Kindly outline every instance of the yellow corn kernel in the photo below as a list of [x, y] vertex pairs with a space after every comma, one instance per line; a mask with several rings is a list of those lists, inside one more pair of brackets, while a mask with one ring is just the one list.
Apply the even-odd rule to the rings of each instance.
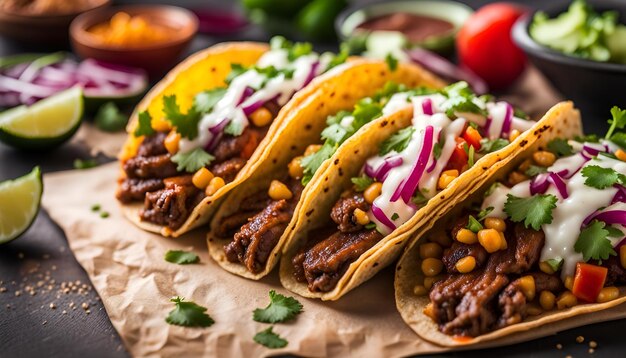
[[414, 288], [414, 294], [417, 296], [425, 296], [428, 292], [428, 290], [423, 286], [425, 285], [416, 285]]
[[448, 235], [443, 231], [438, 231], [431, 233], [428, 237], [428, 241], [436, 243], [442, 246], [443, 247], [450, 247], [453, 241], [449, 235]]
[[298, 156], [294, 158], [293, 158], [289, 164], [288, 165], [288, 170], [290, 177], [294, 178], [295, 179], [301, 179], [304, 173], [304, 169], [301, 164], [302, 156]]
[[545, 290], [541, 292], [539, 298], [539, 302], [542, 308], [547, 311], [553, 309], [555, 304], [556, 298], [556, 297], [552, 292]]
[[472, 256], [467, 256], [465, 257], [460, 259], [456, 262], [455, 267], [459, 273], [463, 273], [461, 274], [472, 272], [476, 266], [476, 261], [474, 257]]
[[430, 290], [434, 284], [442, 279], [442, 276], [440, 275], [436, 275], [438, 276], [429, 277], [425, 277], [424, 280], [424, 285], [426, 289]]
[[556, 160], [556, 156], [554, 153], [547, 151], [538, 151], [534, 153], [533, 153], [532, 157], [536, 164], [543, 167], [548, 167], [552, 165]]
[[437, 187], [438, 185], [438, 189], [444, 189], [448, 187], [452, 181], [456, 179], [456, 177], [451, 176], [444, 173], [441, 173], [443, 174], [439, 177]]
[[573, 277], [569, 276], [567, 276], [564, 281], [564, 285], [567, 289], [571, 291], [573, 288]]
[[569, 291], [565, 291], [560, 295], [559, 296], [556, 302], [557, 309], [559, 309], [559, 310], [572, 307], [578, 304], [578, 301], [576, 297], [573, 293]]
[[456, 240], [462, 243], [470, 245], [476, 243], [478, 240], [476, 233], [475, 233], [468, 229], [465, 228], [459, 229], [456, 234]]
[[363, 196], [367, 203], [372, 204], [375, 199], [379, 196], [381, 195], [382, 189], [382, 183], [378, 182], [374, 182], [364, 191]]
[[432, 302], [431, 302], [426, 305], [427, 306], [423, 309], [423, 313], [427, 316], [434, 320], [435, 318], [433, 304]]
[[500, 218], [493, 217], [489, 217], [484, 219], [484, 226], [489, 229], [494, 229], [500, 232], [504, 232], [506, 229], [506, 224], [504, 220]]
[[168, 135], [166, 137], [164, 141], [164, 145], [169, 154], [173, 154], [177, 153], [179, 149], [179, 144], [181, 137], [181, 135], [175, 131], [170, 131]]
[[483, 246], [488, 253], [493, 253], [499, 250], [502, 246], [500, 233], [494, 229], [482, 229], [477, 233], [479, 243]]
[[455, 178], [459, 176], [459, 171], [456, 169], [451, 169], [442, 172], [442, 175], [447, 175]]
[[509, 142], [512, 142], [519, 137], [520, 133], [521, 134], [519, 130], [515, 129], [513, 129], [509, 134]]
[[225, 182], [223, 178], [219, 177], [214, 177], [209, 183], [205, 190], [205, 195], [210, 196], [214, 194], [221, 188], [225, 185]]
[[528, 179], [528, 178], [529, 177], [522, 173], [517, 171], [514, 171], [510, 173], [508, 177], [508, 180], [511, 185], [515, 185], [519, 183]]
[[321, 149], [322, 145], [317, 144], [314, 144], [307, 146], [306, 150], [305, 148], [304, 156], [307, 156], [315, 153]]
[[438, 244], [433, 242], [428, 242], [430, 243], [424, 243], [419, 246], [419, 254], [421, 259], [432, 258], [441, 258], [443, 251], [442, 247]]
[[165, 118], [164, 117], [160, 118], [156, 117], [158, 118], [153, 118], [151, 122], [151, 126], [155, 131], [159, 132], [163, 132], [168, 131], [172, 129], [170, 122]]
[[273, 200], [280, 200], [284, 199], [287, 200], [292, 198], [293, 194], [286, 185], [281, 182], [277, 180], [272, 180], [268, 192], [269, 197]]
[[271, 123], [273, 119], [273, 117], [271, 113], [268, 109], [264, 107], [260, 107], [251, 114], [250, 115], [250, 119], [255, 126], [259, 127], [263, 127]]
[[615, 155], [618, 159], [622, 161], [626, 161], [626, 152], [623, 150], [622, 149], [618, 149], [615, 153]]
[[498, 231], [501, 240], [500, 243], [500, 250], [505, 250], [508, 248], [508, 244], [503, 232]]
[[530, 275], [525, 275], [527, 276], [524, 276], [519, 279], [520, 285], [520, 287], [527, 299], [527, 301], [532, 301], [534, 298], [536, 294], [536, 289], [534, 277]]
[[626, 269], [626, 245], [624, 245], [620, 247], [620, 251], [619, 253], [621, 266]]
[[539, 263], [539, 267], [541, 271], [547, 274], [554, 274], [555, 271], [553, 269], [547, 262], [543, 261]]
[[606, 287], [602, 288], [597, 298], [597, 302], [599, 303], [603, 303], [611, 301], [617, 298], [618, 298], [620, 293], [618, 288], [613, 286], [608, 286], [610, 287]]
[[441, 260], [434, 258], [427, 258], [422, 261], [421, 267], [422, 271], [426, 276], [430, 277], [438, 275], [442, 271], [443, 267], [443, 263]]
[[539, 315], [544, 312], [543, 311], [541, 307], [535, 303], [530, 303], [527, 307], [527, 311], [526, 311], [529, 316], [535, 316]]
[[355, 221], [360, 225], [366, 225], [370, 222], [370, 218], [368, 216], [366, 212], [358, 208], [356, 208], [353, 213]]
[[192, 179], [192, 183], [199, 189], [205, 189], [209, 184], [214, 177], [214, 176], [209, 170], [204, 167], [200, 169], [193, 175]]

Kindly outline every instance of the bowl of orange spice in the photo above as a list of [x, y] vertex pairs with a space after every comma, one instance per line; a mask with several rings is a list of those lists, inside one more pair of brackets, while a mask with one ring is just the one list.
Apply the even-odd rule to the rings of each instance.
[[142, 68], [154, 76], [162, 74], [173, 66], [179, 59], [192, 40], [198, 28], [198, 20], [193, 13], [185, 9], [173, 6], [159, 5], [132, 6], [114, 7], [85, 13], [77, 17], [70, 26], [70, 35], [73, 48], [78, 55], [85, 58], [92, 58], [106, 62]]

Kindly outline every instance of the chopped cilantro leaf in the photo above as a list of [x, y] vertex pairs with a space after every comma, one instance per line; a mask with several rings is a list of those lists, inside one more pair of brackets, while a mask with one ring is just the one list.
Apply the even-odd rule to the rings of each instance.
[[101, 207], [101, 205], [99, 204], [94, 204], [93, 206], [92, 204], [91, 211], [95, 212], [100, 211]]
[[164, 258], [167, 262], [179, 264], [193, 264], [198, 263], [200, 259], [195, 253], [179, 250], [168, 250], [166, 253]]
[[209, 164], [212, 160], [216, 159], [212, 155], [208, 153], [201, 148], [197, 148], [189, 152], [184, 153], [180, 152], [171, 157], [172, 162], [177, 163], [177, 171], [184, 171], [188, 172], [193, 173]]
[[384, 99], [388, 99], [393, 95], [400, 92], [405, 92], [407, 89], [404, 84], [399, 84], [395, 82], [390, 81], [386, 82], [382, 89], [378, 90], [374, 96], [372, 97], [375, 102], [380, 102]]
[[186, 114], [182, 113], [176, 101], [176, 95], [163, 96], [163, 109], [166, 119], [175, 127], [177, 132], [183, 137], [191, 140], [196, 138], [198, 135], [198, 124], [201, 118], [200, 114], [193, 105]]
[[574, 137], [574, 140], [581, 143], [587, 142], [592, 143], [598, 143], [599, 141], [599, 139], [597, 135], [595, 134], [587, 134], [589, 135], [578, 136]]
[[605, 168], [595, 165], [590, 165], [584, 167], [581, 172], [583, 177], [585, 177], [585, 185], [598, 189], [604, 189], [612, 186], [619, 183], [623, 185], [626, 184], [626, 176], [618, 172], [611, 168]]
[[610, 139], [610, 141], [619, 146], [620, 148], [625, 149], [626, 149], [626, 133], [624, 132], [620, 132], [613, 134]]
[[505, 139], [501, 138], [497, 138], [492, 140], [487, 138], [483, 138], [480, 143], [481, 143], [481, 146], [479, 152], [482, 153], [489, 153], [497, 151], [505, 147], [509, 144], [509, 141]]
[[471, 215], [469, 215], [468, 222], [466, 228], [475, 233], [483, 229], [483, 225], [475, 218]]
[[302, 312], [303, 305], [299, 301], [292, 297], [287, 297], [272, 290], [269, 292], [270, 300], [269, 305], [263, 309], [255, 309], [253, 312], [253, 319], [258, 322], [269, 323], [285, 322], [294, 318], [298, 314]]
[[535, 230], [539, 230], [543, 224], [547, 224], [551, 223], [553, 219], [552, 214], [553, 209], [556, 207], [557, 197], [550, 194], [535, 195], [527, 198], [521, 198], [507, 193], [507, 200], [504, 206], [504, 210], [509, 217], [514, 222], [524, 222], [525, 227], [529, 228], [531, 227]]
[[310, 155], [304, 157], [301, 161], [301, 165], [304, 170], [304, 174], [302, 180], [302, 184], [305, 185], [310, 181], [315, 173], [323, 163], [323, 162], [331, 157], [335, 151], [337, 146], [332, 143], [327, 141], [318, 151]]
[[374, 184], [374, 179], [365, 174], [363, 174], [363, 175], [359, 177], [355, 177], [351, 178], [351, 181], [354, 185], [355, 190], [358, 192], [362, 192], [366, 190], [373, 182]]
[[286, 39], [285, 37], [281, 36], [273, 36], [270, 40], [270, 46], [272, 50], [283, 49], [287, 49], [291, 47], [292, 46], [291, 42]]
[[524, 119], [528, 119], [529, 117], [524, 111], [519, 108], [515, 107], [514, 110], [514, 116], [518, 118]]
[[605, 223], [597, 220], [595, 220], [582, 230], [574, 246], [575, 251], [582, 254], [584, 261], [588, 261], [591, 259], [600, 261], [608, 259], [610, 255], [617, 255], [610, 240], [608, 238], [609, 234], [609, 230], [605, 229]]
[[307, 55], [311, 53], [313, 48], [311, 43], [301, 42], [297, 42], [299, 43], [295, 43], [292, 47], [288, 49], [288, 57], [289, 61], [294, 61], [299, 57]]
[[342, 120], [346, 117], [351, 115], [353, 113], [343, 110], [341, 111], [340, 111], [334, 115], [328, 116], [326, 123], [328, 125], [336, 124], [340, 124]]
[[175, 303], [175, 310], [170, 311], [166, 319], [165, 319], [167, 323], [174, 325], [189, 327], [208, 327], [214, 324], [214, 320], [206, 313], [207, 308], [200, 306], [193, 302], [184, 302], [184, 298], [178, 297], [173, 297], [170, 301]]
[[245, 128], [244, 127], [243, 123], [239, 121], [231, 120], [224, 129], [224, 133], [229, 134], [233, 136], [238, 136], [242, 134]]
[[494, 209], [493, 205], [488, 207], [480, 211], [477, 215], [477, 220], [480, 221], [484, 220]]
[[441, 106], [446, 109], [446, 113], [449, 117], [454, 118], [456, 117], [455, 113], [475, 113], [483, 115], [487, 114], [485, 110], [482, 109], [473, 101], [476, 97], [466, 82], [462, 81], [450, 85], [442, 89], [440, 92], [448, 98]]
[[354, 117], [351, 127], [352, 134], [366, 124], [370, 122], [374, 119], [380, 117], [382, 114], [382, 106], [378, 103], [374, 101], [370, 98], [366, 98], [359, 101], [355, 106], [355, 108], [352, 114]]
[[273, 332], [273, 325], [268, 328], [258, 333], [253, 337], [254, 341], [268, 348], [274, 349], [275, 348], [282, 348], [288, 345], [288, 341], [280, 337], [280, 336]]
[[95, 117], [95, 123], [98, 128], [104, 131], [110, 132], [114, 132], [119, 131], [124, 129], [128, 121], [128, 117], [122, 113], [114, 102], [107, 102], [100, 107]]
[[615, 237], [620, 238], [624, 236], [624, 234], [621, 230], [614, 226], [609, 225], [604, 228], [609, 232], [608, 236], [611, 237]]
[[547, 144], [547, 149], [551, 152], [559, 157], [567, 156], [573, 154], [573, 149], [566, 139], [556, 138], [552, 140]]
[[138, 113], [138, 125], [133, 134], [135, 137], [144, 136], [142, 135], [148, 136], [153, 135], [155, 132], [151, 125], [151, 120], [152, 120], [151, 116], [148, 111], [143, 111]]
[[98, 162], [94, 159], [90, 159], [84, 159], [86, 160], [79, 159], [75, 159], [73, 163], [74, 169], [78, 169], [81, 170], [93, 168], [97, 166], [98, 166]]
[[385, 60], [388, 66], [391, 71], [395, 71], [397, 68], [398, 64], [398, 60], [390, 53], [388, 53], [385, 58]]
[[344, 139], [346, 139], [348, 132], [344, 127], [337, 123], [336, 124], [332, 124], [328, 126], [323, 130], [321, 134], [321, 139], [328, 140], [334, 143], [342, 143]]
[[194, 107], [201, 113], [205, 113], [210, 112], [217, 103], [225, 95], [227, 88], [217, 88], [210, 90], [206, 90], [199, 93], [194, 97]]
[[623, 129], [626, 125], [626, 110], [623, 110], [616, 106], [614, 106], [611, 110], [612, 119], [609, 119], [608, 122], [610, 124], [610, 128], [606, 134], [605, 139], [609, 139], [612, 137], [613, 133], [616, 129]]
[[231, 63], [231, 71], [227, 76], [225, 80], [226, 83], [229, 84], [231, 83], [233, 79], [237, 77], [247, 71], [247, 68], [246, 68], [240, 64], [235, 63]]
[[374, 229], [376, 228], [376, 224], [373, 222], [371, 222], [367, 224], [364, 227], [364, 228], [369, 230]]
[[380, 151], [381, 156], [386, 154], [392, 151], [400, 152], [405, 149], [408, 145], [415, 131], [415, 127], [411, 126], [400, 130], [391, 136], [381, 144]]
[[550, 266], [550, 268], [555, 272], [559, 271], [563, 263], [563, 259], [559, 257], [560, 258], [555, 258], [544, 261]]
[[394, 221], [398, 219], [399, 218], [399, 214], [395, 213], [393, 213], [392, 217], [391, 215], [391, 220]]
[[340, 52], [335, 55], [331, 55], [333, 56], [328, 65], [326, 70], [333, 68], [342, 64], [345, 63], [350, 54], [350, 48], [349, 44], [345, 43], [342, 43], [340, 47]]
[[420, 206], [421, 206], [429, 200], [424, 196], [425, 195], [421, 192], [417, 191], [411, 199], [412, 202], [419, 207]]
[[548, 172], [546, 171], [548, 170], [544, 167], [534, 165], [530, 165], [528, 169], [525, 171], [525, 175], [530, 176], [528, 177], [533, 177], [539, 174]]
[[439, 159], [441, 155], [441, 152], [445, 143], [443, 142], [438, 142], [434, 145], [433, 150], [433, 154], [435, 159]]

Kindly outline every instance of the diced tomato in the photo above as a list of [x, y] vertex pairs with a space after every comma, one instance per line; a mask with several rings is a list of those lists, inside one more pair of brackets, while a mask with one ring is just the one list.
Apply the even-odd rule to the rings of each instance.
[[463, 137], [468, 144], [474, 147], [475, 150], [480, 150], [482, 137], [478, 131], [474, 128], [470, 126], [468, 126], [463, 135]]
[[253, 154], [259, 143], [259, 140], [256, 135], [250, 135], [250, 138], [243, 148], [241, 153], [241, 157], [245, 159], [250, 159], [250, 158]]
[[459, 173], [463, 171], [463, 167], [467, 164], [468, 160], [468, 156], [466, 152], [465, 147], [467, 143], [464, 139], [459, 137], [460, 138], [456, 138], [457, 145], [455, 147], [448, 163], [445, 169], [455, 169], [459, 171]]
[[596, 302], [598, 296], [601, 290], [604, 286], [608, 271], [606, 267], [580, 262], [577, 263], [575, 276], [573, 284], [572, 293], [580, 300], [587, 302]]

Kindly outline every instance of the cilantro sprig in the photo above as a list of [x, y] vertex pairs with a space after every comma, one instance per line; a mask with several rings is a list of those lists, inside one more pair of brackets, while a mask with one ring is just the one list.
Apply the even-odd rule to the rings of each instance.
[[164, 258], [167, 262], [184, 265], [187, 264], [194, 264], [200, 261], [199, 256], [194, 253], [181, 250], [168, 250], [165, 255]]
[[598, 260], [601, 264], [602, 260], [607, 260], [611, 255], [615, 256], [617, 254], [613, 248], [612, 242], [607, 238], [610, 236], [610, 232], [606, 227], [606, 223], [594, 219], [589, 225], [582, 230], [574, 246], [575, 251], [582, 254], [584, 261], [588, 261], [591, 259]]
[[169, 324], [188, 327], [208, 327], [214, 324], [215, 322], [206, 312], [208, 309], [193, 302], [187, 302], [181, 297], [173, 297], [170, 301], [176, 304], [174, 310], [170, 311], [165, 320]]
[[507, 194], [507, 200], [504, 206], [504, 210], [509, 217], [514, 222], [523, 222], [526, 228], [532, 227], [535, 230], [539, 230], [543, 224], [547, 224], [551, 223], [553, 219], [552, 212], [556, 205], [558, 199], [555, 195], [547, 194], [536, 195], [526, 198], [517, 197], [511, 194]]
[[567, 140], [562, 138], [556, 138], [547, 143], [547, 149], [554, 154], [559, 157], [568, 156], [573, 154], [573, 147], [569, 144]]
[[612, 118], [608, 120], [610, 126], [605, 136], [605, 139], [610, 140], [613, 134], [616, 129], [624, 129], [626, 126], [626, 110], [623, 110], [617, 106], [613, 106], [610, 112], [611, 112]]
[[455, 113], [475, 113], [487, 116], [487, 111], [478, 106], [474, 101], [476, 96], [470, 88], [468, 82], [461, 81], [443, 88], [440, 93], [447, 97], [446, 101], [441, 106], [446, 109], [446, 115], [451, 118], [455, 118], [456, 117]]
[[355, 190], [358, 192], [362, 192], [366, 190], [375, 180], [364, 173], [362, 176], [356, 177], [351, 178], [351, 181], [354, 185]]
[[201, 148], [197, 148], [187, 153], [179, 152], [171, 157], [172, 162], [177, 163], [177, 171], [184, 171], [192, 173], [210, 164], [215, 158], [214, 156], [208, 153]]
[[505, 147], [509, 144], [509, 141], [505, 139], [501, 138], [490, 139], [488, 138], [484, 138], [481, 140], [481, 144], [480, 148], [479, 153], [489, 153], [497, 151]]
[[163, 96], [163, 110], [165, 117], [182, 137], [192, 140], [198, 136], [198, 124], [201, 118], [201, 114], [194, 105], [190, 107], [187, 113], [182, 113], [176, 99], [176, 95]]
[[398, 59], [395, 57], [390, 53], [388, 53], [385, 58], [385, 60], [388, 66], [391, 71], [395, 71], [397, 69], [398, 63]]
[[206, 113], [210, 112], [217, 103], [222, 99], [228, 89], [221, 87], [210, 90], [206, 90], [199, 93], [194, 97], [193, 106], [201, 113]]
[[269, 305], [263, 309], [255, 309], [253, 312], [253, 317], [254, 321], [266, 323], [273, 323], [284, 322], [293, 319], [298, 314], [302, 312], [303, 305], [299, 301], [292, 297], [287, 297], [272, 290], [269, 293], [270, 301]]
[[149, 136], [155, 134], [155, 130], [152, 128], [151, 123], [152, 118], [148, 111], [143, 111], [138, 113], [138, 125], [133, 134], [135, 137], [144, 136]]
[[416, 129], [412, 126], [401, 129], [397, 132], [391, 136], [387, 139], [381, 144], [379, 154], [382, 156], [387, 154], [392, 151], [400, 152], [404, 150], [408, 145]]
[[586, 178], [584, 184], [590, 187], [596, 188], [601, 190], [612, 186], [616, 184], [625, 185], [626, 183], [626, 175], [622, 174], [611, 168], [606, 168], [595, 165], [589, 165], [584, 167], [581, 171], [582, 176]]
[[469, 215], [468, 219], [468, 223], [466, 227], [466, 228], [475, 233], [477, 233], [481, 230], [483, 229], [483, 225], [474, 217], [475, 216]]

